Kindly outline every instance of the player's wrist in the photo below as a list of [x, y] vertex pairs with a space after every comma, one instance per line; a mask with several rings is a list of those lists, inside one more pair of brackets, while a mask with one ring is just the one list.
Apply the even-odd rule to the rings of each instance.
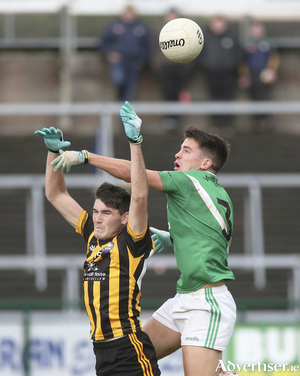
[[88, 151], [87, 150], [83, 150], [81, 151], [83, 159], [83, 163], [81, 164], [89, 164], [90, 159], [90, 155]]
[[55, 151], [48, 148], [48, 151], [53, 154], [55, 155], [59, 155], [60, 154], [58, 149], [58, 151]]
[[140, 136], [135, 136], [137, 137], [133, 138], [128, 137], [128, 140], [131, 144], [136, 145], [141, 144], [143, 140], [143, 136], [142, 135], [138, 135]]

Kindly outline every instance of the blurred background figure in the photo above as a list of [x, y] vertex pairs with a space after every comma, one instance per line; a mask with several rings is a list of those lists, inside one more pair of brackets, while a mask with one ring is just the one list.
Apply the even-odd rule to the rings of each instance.
[[[228, 20], [222, 16], [216, 16], [210, 19], [207, 29], [204, 32], [204, 46], [202, 51], [199, 56], [198, 61], [200, 66], [204, 71], [207, 82], [208, 92], [211, 100], [218, 101], [228, 101], [233, 100], [237, 89], [238, 71], [238, 66], [241, 60], [241, 49], [238, 38], [229, 26]], [[232, 137], [235, 132], [234, 121], [232, 115], [212, 115], [211, 120], [211, 124], [214, 132], [220, 134], [225, 137]]]
[[104, 30], [100, 38], [99, 50], [104, 56], [109, 65], [112, 82], [116, 88], [117, 92], [117, 99], [120, 101], [130, 101], [135, 99], [137, 87], [142, 70], [149, 61], [150, 53], [150, 34], [145, 24], [139, 20], [135, 11], [131, 5], [127, 5], [119, 18], [108, 25]]
[[[153, 70], [163, 96], [163, 100], [168, 101], [178, 101], [187, 102], [191, 101], [191, 95], [187, 88], [187, 84], [189, 73], [191, 70], [193, 64], [192, 62], [183, 64], [174, 62], [165, 57], [161, 51], [159, 45], [159, 34], [163, 26], [171, 20], [181, 17], [177, 9], [171, 8], [164, 16], [164, 22], [154, 34], [154, 39], [153, 39], [151, 67]], [[165, 117], [165, 129], [168, 131], [174, 131], [178, 129], [180, 125], [180, 116], [170, 114]]]
[[[277, 82], [278, 77], [277, 73], [279, 66], [279, 55], [266, 36], [266, 32], [264, 24], [262, 22], [254, 21], [249, 26], [248, 40], [244, 48], [243, 62], [240, 68], [240, 72], [239, 85], [241, 89], [248, 90], [252, 100], [265, 100], [269, 99], [269, 87]], [[269, 131], [273, 129], [272, 118], [268, 115], [255, 115], [251, 124], [253, 131], [258, 132]]]

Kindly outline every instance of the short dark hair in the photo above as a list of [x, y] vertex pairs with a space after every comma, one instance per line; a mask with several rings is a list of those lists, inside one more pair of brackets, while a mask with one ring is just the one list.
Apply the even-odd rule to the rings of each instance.
[[130, 201], [130, 197], [131, 199], [130, 193], [121, 187], [106, 182], [99, 186], [96, 192], [96, 199], [100, 199], [107, 207], [113, 208], [119, 210], [120, 216], [129, 211]]
[[184, 133], [185, 138], [191, 138], [198, 142], [199, 148], [212, 160], [212, 164], [211, 169], [216, 173], [221, 169], [227, 160], [230, 152], [230, 145], [228, 142], [217, 135], [208, 133], [192, 126], [188, 126]]

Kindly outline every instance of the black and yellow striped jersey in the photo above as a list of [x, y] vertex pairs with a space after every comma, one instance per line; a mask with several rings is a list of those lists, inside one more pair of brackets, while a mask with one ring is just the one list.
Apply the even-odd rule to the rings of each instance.
[[142, 330], [141, 324], [139, 318], [140, 313], [141, 281], [146, 269], [145, 266], [145, 261], [149, 256], [150, 251], [154, 247], [148, 226], [142, 234], [134, 234], [129, 225], [123, 229], [120, 233], [111, 239], [101, 241], [94, 236], [94, 227], [92, 216], [83, 210], [79, 218], [76, 232], [84, 236], [87, 246], [87, 256], [84, 266], [84, 301], [86, 309], [91, 325], [91, 340], [98, 340], [108, 339], [134, 333]]

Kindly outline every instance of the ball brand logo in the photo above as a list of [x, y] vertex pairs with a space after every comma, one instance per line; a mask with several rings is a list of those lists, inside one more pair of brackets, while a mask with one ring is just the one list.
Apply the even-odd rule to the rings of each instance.
[[160, 47], [162, 50], [166, 50], [173, 47], [181, 47], [185, 45], [185, 41], [182, 37], [181, 39], [165, 41], [164, 42], [160, 42]]
[[202, 44], [203, 42], [202, 37], [202, 35], [199, 28], [197, 31], [197, 35], [199, 44]]
[[195, 59], [202, 50], [204, 43], [204, 39], [202, 31], [199, 25], [190, 19], [184, 18], [178, 18], [170, 21], [164, 25], [159, 34], [159, 43], [158, 43], [163, 54], [170, 60], [177, 63], [186, 63]]

